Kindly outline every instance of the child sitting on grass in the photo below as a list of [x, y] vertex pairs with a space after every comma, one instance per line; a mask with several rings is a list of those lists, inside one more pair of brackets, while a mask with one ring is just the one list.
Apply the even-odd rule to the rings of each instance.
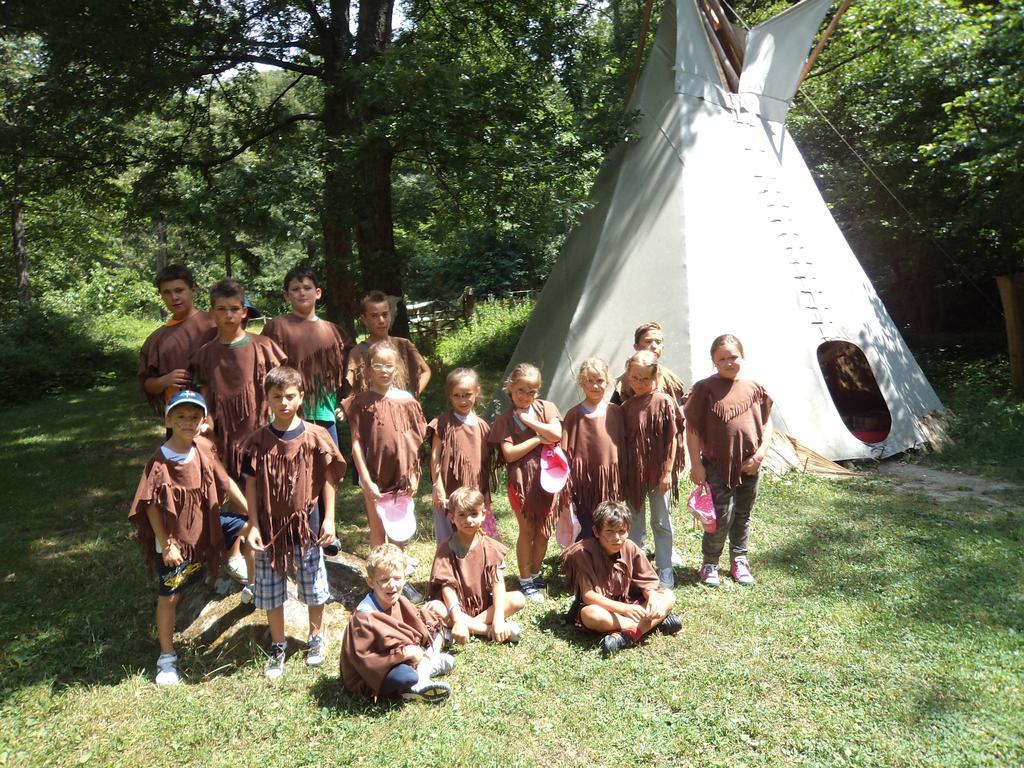
[[451, 672], [455, 659], [443, 652], [445, 608], [438, 600], [418, 608], [402, 595], [408, 563], [405, 553], [393, 544], [386, 543], [374, 548], [367, 559], [367, 584], [372, 590], [357, 606], [346, 627], [340, 662], [342, 681], [349, 691], [376, 701], [391, 698], [440, 704], [452, 694], [450, 684], [432, 678]]
[[661, 586], [658, 576], [640, 549], [628, 538], [631, 521], [630, 509], [623, 501], [607, 501], [601, 503], [593, 513], [595, 538], [580, 541], [565, 550], [561, 557], [567, 588], [575, 592], [575, 599], [567, 618], [580, 628], [604, 634], [601, 644], [602, 653], [607, 656], [636, 644], [647, 634], [655, 629], [670, 635], [678, 633], [682, 627], [680, 619], [670, 613], [675, 601], [674, 592]]
[[227, 556], [219, 518], [220, 505], [229, 498], [244, 513], [246, 501], [216, 457], [211, 443], [197, 434], [207, 411], [206, 403], [198, 392], [183, 389], [168, 400], [164, 421], [172, 435], [151, 457], [145, 468], [129, 512], [129, 519], [136, 529], [141, 547], [151, 571], [155, 570], [159, 580], [156, 619], [160, 650], [155, 681], [159, 685], [178, 684], [177, 656], [173, 644], [176, 609], [180, 594], [201, 579], [204, 561], [214, 574]]
[[455, 530], [451, 537], [439, 546], [434, 559], [429, 588], [431, 597], [443, 600], [448, 612], [453, 641], [462, 645], [469, 641], [471, 635], [484, 636], [497, 642], [518, 642], [521, 628], [515, 623], [506, 621], [507, 617], [522, 609], [526, 600], [521, 591], [506, 592], [504, 580], [504, 558], [508, 549], [483, 532], [482, 526], [486, 516], [485, 499], [479, 490], [469, 487], [460, 487], [449, 496], [448, 513]]
[[284, 614], [288, 574], [296, 571], [299, 600], [308, 606], [309, 630], [306, 664], [315, 668], [323, 663], [325, 655], [323, 628], [324, 605], [330, 597], [321, 547], [335, 539], [334, 506], [336, 486], [345, 473], [346, 463], [325, 429], [301, 419], [299, 413], [304, 396], [301, 374], [293, 368], [282, 366], [269, 371], [263, 383], [273, 422], [250, 435], [243, 444], [243, 468], [250, 529], [246, 542], [256, 552], [254, 606], [266, 611], [272, 642], [264, 673], [273, 680], [284, 673], [286, 653]]

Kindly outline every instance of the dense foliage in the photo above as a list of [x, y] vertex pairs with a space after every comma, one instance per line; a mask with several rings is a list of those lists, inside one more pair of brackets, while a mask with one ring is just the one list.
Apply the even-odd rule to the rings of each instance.
[[[184, 260], [205, 279], [234, 272], [265, 305], [277, 296], [282, 272], [301, 259], [326, 271], [330, 312], [349, 323], [356, 294], [371, 285], [419, 299], [451, 299], [471, 284], [479, 295], [539, 287], [578, 215], [603, 154], [631, 125], [622, 105], [645, 2], [550, 0], [493, 3], [359, 0], [343, 3], [234, 0], [131, 3], [121, 0], [16, 0], [4, 5], [0, 42], [0, 206], [11, 237], [0, 266], [0, 316], [31, 305], [45, 314], [91, 311], [157, 316], [147, 283], [157, 263]], [[899, 323], [922, 330], [993, 326], [999, 315], [991, 276], [1021, 268], [1024, 237], [1023, 117], [1024, 77], [1015, 65], [1024, 55], [1024, 1], [860, 0], [850, 7], [796, 100], [790, 123], [833, 211]], [[791, 3], [738, 2], [742, 23], [754, 24]]]

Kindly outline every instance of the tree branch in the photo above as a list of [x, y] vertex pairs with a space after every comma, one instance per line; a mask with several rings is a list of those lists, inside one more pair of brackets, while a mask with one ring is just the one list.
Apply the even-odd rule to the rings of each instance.
[[322, 121], [323, 115], [319, 113], [297, 113], [273, 125], [269, 126], [255, 134], [232, 151], [218, 157], [208, 160], [195, 160], [188, 163], [199, 167], [205, 172], [214, 167], [231, 161], [256, 144], [266, 138], [287, 128], [296, 123], [306, 121]]

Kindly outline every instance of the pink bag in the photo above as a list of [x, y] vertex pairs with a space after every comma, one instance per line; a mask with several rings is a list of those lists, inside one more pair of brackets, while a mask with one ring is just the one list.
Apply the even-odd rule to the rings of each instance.
[[712, 495], [708, 484], [705, 482], [695, 488], [688, 498], [687, 506], [690, 512], [707, 533], [712, 533], [717, 530], [717, 522]]
[[559, 546], [563, 550], [572, 545], [576, 540], [582, 530], [581, 525], [571, 505], [562, 510], [556, 522], [556, 540]]

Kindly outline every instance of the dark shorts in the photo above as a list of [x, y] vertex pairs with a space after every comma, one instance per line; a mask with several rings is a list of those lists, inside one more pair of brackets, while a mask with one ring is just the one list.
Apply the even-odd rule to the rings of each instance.
[[[584, 625], [581, 618], [581, 611], [585, 604], [582, 599], [581, 595], [577, 593], [572, 604], [565, 616], [565, 623], [572, 624], [580, 631], [593, 634], [600, 634], [589, 628]], [[612, 598], [620, 601], [643, 606], [643, 602], [634, 598], [624, 597], [620, 597]]]
[[222, 512], [219, 517], [225, 543], [225, 545], [229, 550], [233, 545], [235, 540], [242, 529], [246, 524], [248, 518], [230, 514], [226, 514]]
[[186, 590], [202, 579], [203, 575], [203, 567], [201, 563], [197, 563], [186, 559], [179, 566], [169, 567], [163, 563], [162, 556], [157, 554], [158, 592], [159, 596], [170, 596]]

